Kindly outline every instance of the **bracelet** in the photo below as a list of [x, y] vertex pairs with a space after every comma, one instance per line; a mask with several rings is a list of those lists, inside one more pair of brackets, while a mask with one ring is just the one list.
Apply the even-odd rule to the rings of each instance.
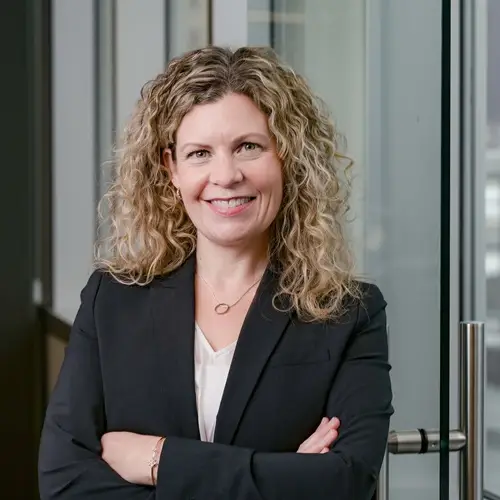
[[148, 463], [150, 467], [151, 479], [153, 487], [154, 486], [156, 486], [156, 482], [155, 478], [154, 473], [155, 468], [158, 467], [159, 463], [160, 453], [159, 454], [160, 445], [164, 442], [166, 438], [164, 437], [160, 437], [154, 447], [152, 452], [152, 456]]

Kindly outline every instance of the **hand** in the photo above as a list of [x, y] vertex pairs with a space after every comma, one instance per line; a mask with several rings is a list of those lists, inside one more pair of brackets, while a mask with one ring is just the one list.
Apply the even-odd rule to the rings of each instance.
[[[160, 437], [144, 435], [128, 432], [111, 432], [103, 435], [101, 439], [102, 450], [102, 459], [125, 480], [131, 483], [145, 485], [152, 485], [151, 474], [151, 470], [148, 463], [153, 455], [153, 450]], [[158, 452], [161, 453], [161, 447]]]
[[296, 453], [308, 453], [313, 454], [317, 453], [321, 454], [326, 453], [329, 451], [331, 445], [338, 436], [338, 429], [340, 425], [339, 419], [335, 417], [329, 419], [325, 417], [321, 421], [318, 427], [312, 435], [302, 443]]

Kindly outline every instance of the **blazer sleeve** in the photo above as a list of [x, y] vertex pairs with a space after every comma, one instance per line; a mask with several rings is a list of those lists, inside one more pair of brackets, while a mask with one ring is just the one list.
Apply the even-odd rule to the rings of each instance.
[[328, 417], [339, 416], [341, 421], [340, 435], [328, 454], [271, 453], [259, 452], [225, 445], [201, 442], [174, 437], [166, 439], [159, 466], [157, 500], [169, 500], [175, 498], [246, 500], [314, 499], [319, 500], [368, 500], [372, 497], [385, 451], [392, 408], [392, 394], [389, 373], [385, 302], [378, 288], [369, 285], [364, 304], [359, 307], [356, 326], [345, 352], [343, 362], [334, 380], [327, 406]]
[[91, 276], [81, 295], [81, 304], [73, 325], [62, 368], [55, 388], [50, 399], [42, 432], [39, 455], [39, 490], [41, 500], [69, 499], [74, 500], [154, 500], [155, 490], [149, 487], [130, 484], [122, 478], [101, 459], [102, 450], [100, 440], [105, 431], [105, 417], [98, 345], [93, 312], [95, 299], [102, 279], [102, 273], [96, 271]]

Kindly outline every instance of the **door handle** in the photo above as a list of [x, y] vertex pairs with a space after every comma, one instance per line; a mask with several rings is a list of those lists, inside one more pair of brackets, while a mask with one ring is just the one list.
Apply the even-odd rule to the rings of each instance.
[[459, 397], [460, 403], [460, 427], [466, 437], [467, 442], [460, 458], [460, 500], [479, 500], [483, 498], [484, 490], [483, 479], [484, 433], [484, 373], [485, 327], [484, 322], [461, 322], [460, 327], [460, 393]]
[[[405, 431], [391, 431], [388, 440], [388, 451], [392, 454], [415, 454], [436, 453], [440, 451], [440, 431], [436, 429], [428, 430], [420, 429]], [[449, 451], [460, 451], [466, 446], [467, 440], [465, 433], [459, 430], [452, 430], [449, 434]]]
[[[459, 429], [451, 430], [449, 434], [449, 452], [460, 452], [460, 475], [459, 482], [460, 500], [483, 500], [483, 465], [484, 391], [484, 322], [461, 322], [460, 327], [460, 347], [459, 351], [460, 383], [459, 405], [460, 405]], [[404, 431], [390, 431], [388, 441], [387, 452], [381, 472], [378, 486], [377, 495], [377, 500], [389, 500], [389, 481], [388, 454], [413, 454], [436, 453], [441, 450], [440, 430], [413, 429]]]

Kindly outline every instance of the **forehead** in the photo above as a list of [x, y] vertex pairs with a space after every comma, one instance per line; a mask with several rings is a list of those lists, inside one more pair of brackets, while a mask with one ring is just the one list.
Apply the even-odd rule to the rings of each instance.
[[254, 103], [249, 97], [238, 94], [229, 94], [215, 102], [197, 105], [185, 115], [177, 131], [177, 142], [196, 141], [207, 142], [224, 138], [228, 139], [235, 137], [253, 133], [268, 134], [268, 121], [266, 116]]

